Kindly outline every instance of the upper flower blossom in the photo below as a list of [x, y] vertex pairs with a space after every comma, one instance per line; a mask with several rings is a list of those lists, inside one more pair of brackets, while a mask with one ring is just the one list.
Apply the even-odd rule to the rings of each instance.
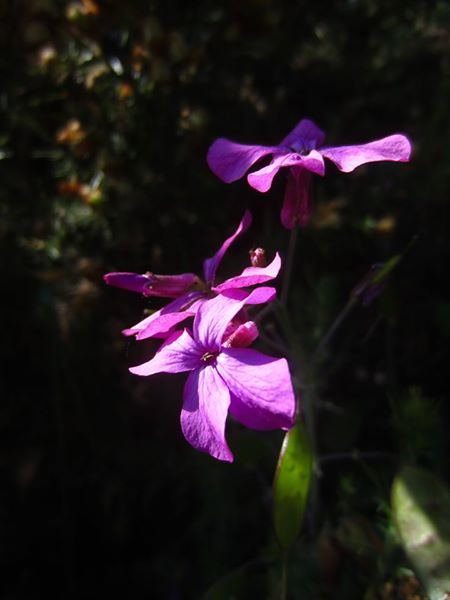
[[325, 135], [311, 120], [304, 119], [276, 146], [244, 145], [222, 138], [217, 139], [208, 150], [207, 161], [212, 171], [227, 184], [241, 178], [254, 163], [265, 156], [272, 155], [271, 163], [247, 176], [248, 183], [255, 189], [261, 192], [267, 192], [270, 188], [274, 177], [281, 167], [289, 167], [289, 171], [281, 217], [283, 225], [289, 229], [298, 225], [303, 226], [308, 222], [311, 210], [311, 172], [323, 176], [325, 172], [324, 157], [330, 159], [342, 172], [350, 172], [360, 165], [371, 162], [384, 161], [408, 162], [411, 152], [411, 144], [406, 136], [399, 134], [392, 135], [366, 144], [334, 147], [323, 147]]
[[[167, 305], [130, 328], [123, 330], [124, 335], [135, 335], [137, 339], [145, 339], [151, 337], [167, 337], [173, 330], [175, 326], [195, 314], [203, 302], [217, 294], [223, 293], [227, 290], [247, 287], [267, 282], [273, 279], [277, 276], [281, 266], [281, 259], [278, 253], [270, 264], [264, 267], [254, 266], [245, 268], [240, 275], [228, 279], [220, 284], [216, 284], [216, 272], [225, 253], [235, 240], [250, 227], [252, 219], [250, 211], [246, 211], [237, 229], [230, 237], [225, 240], [215, 255], [205, 260], [203, 266], [204, 280], [191, 273], [176, 275], [156, 275], [152, 273], [139, 274], [119, 272], [104, 274], [104, 279], [107, 284], [137, 292], [149, 297], [155, 296], [175, 299]], [[249, 299], [247, 304], [265, 302], [269, 300], [262, 300], [260, 295], [258, 302], [253, 302]], [[250, 292], [244, 292], [248, 298]], [[270, 299], [274, 297], [274, 292]]]
[[270, 357], [245, 347], [255, 338], [255, 325], [250, 322], [244, 324], [227, 337], [228, 325], [249, 301], [255, 302], [263, 288], [257, 288], [248, 296], [242, 289], [231, 289], [202, 304], [194, 319], [192, 336], [187, 330], [173, 333], [150, 361], [130, 369], [136, 375], [146, 376], [161, 372], [172, 373], [190, 371], [184, 388], [181, 427], [186, 440], [195, 448], [218, 459], [231, 462], [234, 458], [225, 438], [225, 423], [228, 412], [247, 427], [259, 430], [288, 429], [294, 425], [295, 399], [288, 367], [286, 360]]

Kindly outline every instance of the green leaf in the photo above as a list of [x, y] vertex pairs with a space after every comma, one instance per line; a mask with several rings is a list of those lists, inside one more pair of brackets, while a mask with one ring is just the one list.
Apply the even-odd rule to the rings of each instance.
[[303, 423], [299, 423], [286, 434], [281, 449], [276, 470], [274, 484], [274, 500], [273, 515], [275, 531], [279, 542], [284, 550], [288, 550], [294, 543], [302, 524], [311, 481], [313, 460], [307, 433]]
[[423, 584], [430, 600], [450, 600], [450, 490], [439, 480], [431, 474], [424, 470], [407, 466], [397, 476], [394, 481], [392, 491], [392, 503], [394, 520], [405, 550]]

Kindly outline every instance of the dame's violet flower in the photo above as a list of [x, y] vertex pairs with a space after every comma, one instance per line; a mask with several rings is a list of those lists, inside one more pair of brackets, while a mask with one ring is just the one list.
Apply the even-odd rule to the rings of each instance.
[[225, 253], [235, 240], [250, 227], [252, 219], [251, 213], [246, 211], [237, 229], [222, 245], [214, 256], [204, 261], [204, 281], [192, 273], [188, 273], [177, 275], [156, 275], [151, 273], [141, 274], [120, 272], [104, 274], [104, 279], [107, 284], [140, 293], [147, 297], [153, 296], [175, 298], [172, 302], [144, 319], [135, 325], [123, 331], [124, 335], [135, 335], [138, 340], [154, 337], [167, 337], [175, 326], [188, 318], [194, 316], [200, 305], [209, 298], [226, 290], [242, 288], [264, 283], [273, 279], [277, 276], [281, 266], [281, 259], [278, 253], [270, 264], [265, 267], [246, 267], [240, 275], [231, 278], [218, 285], [215, 284], [216, 272]]
[[261, 192], [267, 192], [270, 188], [274, 177], [281, 167], [289, 167], [289, 171], [281, 217], [284, 227], [291, 229], [298, 225], [305, 226], [309, 220], [311, 209], [311, 193], [312, 173], [323, 176], [325, 172], [324, 157], [330, 159], [342, 172], [350, 172], [362, 164], [380, 161], [391, 161], [408, 162], [411, 152], [411, 144], [406, 136], [399, 134], [392, 135], [366, 144], [335, 147], [323, 147], [325, 135], [313, 122], [303, 118], [292, 131], [276, 146], [244, 145], [222, 138], [215, 140], [208, 151], [207, 162], [213, 173], [228, 184], [241, 178], [254, 163], [265, 156], [272, 155], [272, 160], [268, 165], [248, 175], [247, 180], [251, 187]]
[[224, 335], [229, 323], [242, 308], [252, 295], [259, 295], [262, 288], [256, 288], [248, 297], [242, 289], [232, 289], [202, 304], [194, 319], [192, 336], [187, 329], [173, 334], [150, 361], [129, 369], [136, 375], [146, 376], [161, 372], [172, 373], [190, 371], [184, 389], [181, 416], [181, 427], [186, 440], [195, 448], [221, 460], [233, 462], [233, 455], [225, 439], [225, 423], [228, 412], [246, 427], [259, 430], [288, 429], [293, 426], [295, 414], [295, 399], [286, 359], [269, 357], [252, 349], [241, 347], [252, 341], [252, 324], [246, 324], [245, 329], [250, 332], [241, 342], [227, 338], [224, 343]]

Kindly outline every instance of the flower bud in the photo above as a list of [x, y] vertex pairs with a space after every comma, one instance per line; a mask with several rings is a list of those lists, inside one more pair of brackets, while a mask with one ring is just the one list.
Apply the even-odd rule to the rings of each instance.
[[265, 250], [261, 248], [257, 248], [249, 251], [251, 265], [254, 267], [259, 267], [263, 268], [267, 266], [267, 263], [265, 255]]
[[256, 324], [252, 321], [248, 321], [244, 323], [236, 327], [236, 328], [225, 340], [222, 345], [226, 348], [230, 348], [245, 347], [249, 346], [258, 337], [259, 333]]
[[195, 274], [189, 273], [178, 275], [159, 275], [148, 272], [144, 274], [138, 274], [132, 273], [120, 272], [118, 273], [109, 273], [104, 275], [104, 279], [107, 284], [134, 292], [141, 293], [147, 297], [157, 296], [158, 297], [177, 298], [184, 294], [200, 281]]

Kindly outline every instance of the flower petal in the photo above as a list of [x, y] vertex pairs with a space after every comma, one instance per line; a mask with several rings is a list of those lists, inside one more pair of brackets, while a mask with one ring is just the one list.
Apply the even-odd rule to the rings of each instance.
[[[145, 339], [149, 337], [156, 337], [160, 334], [167, 333], [167, 330], [160, 331], [158, 324], [158, 321], [161, 316], [162, 309], [152, 313], [139, 322], [132, 326], [128, 328], [122, 330], [122, 334], [126, 336], [130, 336], [135, 335], [137, 339]], [[148, 327], [150, 331], [149, 335], [144, 334], [144, 333]], [[177, 314], [175, 311], [173, 314]]]
[[161, 309], [155, 312], [133, 326], [122, 331], [123, 334], [127, 336], [135, 335], [137, 340], [141, 340], [153, 337], [164, 337], [175, 325], [192, 316], [196, 313], [199, 305], [204, 298], [204, 294], [200, 292], [190, 292], [174, 300]]
[[316, 150], [312, 149], [307, 155], [300, 155], [301, 161], [300, 163], [293, 158], [293, 166], [299, 165], [311, 172], [321, 176], [325, 175], [325, 165], [321, 153]]
[[255, 189], [261, 192], [267, 192], [271, 187], [273, 178], [281, 167], [300, 166], [319, 175], [323, 175], [325, 171], [324, 162], [320, 153], [315, 150], [311, 150], [307, 155], [302, 155], [290, 152], [284, 154], [280, 154], [274, 157], [270, 164], [256, 172], [250, 173], [247, 177], [248, 183]]
[[164, 344], [151, 360], [135, 367], [131, 367], [129, 371], [137, 375], [146, 376], [161, 372], [170, 373], [175, 373], [193, 370], [201, 365], [201, 357], [204, 351], [200, 345], [192, 339], [187, 330], [184, 330], [182, 335], [178, 336], [170, 343]]
[[[147, 324], [143, 330], [139, 331], [136, 336], [136, 340], [143, 340], [151, 337], [158, 338], [165, 338], [173, 329], [177, 325], [189, 318], [194, 316], [196, 313], [189, 311], [182, 311], [178, 312], [165, 314], [160, 314], [156, 317], [157, 312], [150, 316], [155, 318], [151, 322]], [[131, 330], [123, 330], [128, 332]]]
[[302, 119], [296, 126], [283, 140], [280, 145], [283, 146], [291, 147], [299, 142], [304, 144], [312, 149], [316, 149], [322, 145], [325, 138], [324, 132], [315, 125], [315, 123], [308, 119]]
[[240, 275], [229, 279], [212, 289], [218, 293], [227, 289], [245, 287], [266, 282], [276, 278], [281, 267], [281, 259], [278, 253], [276, 253], [275, 257], [271, 263], [265, 267], [248, 267], [244, 269]]
[[309, 221], [311, 210], [311, 196], [312, 174], [304, 168], [298, 167], [291, 167], [288, 175], [285, 192], [284, 200], [281, 212], [281, 221], [285, 228], [292, 229], [297, 226], [305, 227]]
[[205, 302], [200, 308], [194, 320], [193, 331], [194, 339], [196, 340], [209, 351], [216, 351], [220, 349], [221, 342], [226, 329], [229, 323], [233, 318], [245, 304], [248, 296], [248, 292], [238, 289], [228, 290], [212, 299]]
[[247, 180], [251, 187], [252, 187], [258, 191], [265, 193], [270, 189], [273, 179], [281, 167], [289, 166], [289, 157], [292, 154], [279, 154], [273, 158], [270, 164], [257, 171], [251, 173], [247, 176]]
[[409, 161], [411, 153], [411, 144], [406, 136], [400, 134], [396, 134], [391, 136], [365, 144], [359, 145], [344, 146], [320, 149], [320, 154], [334, 162], [338, 169], [344, 172], [350, 172], [360, 165], [367, 163], [381, 161], [392, 161], [405, 162]]
[[271, 147], [256, 145], [245, 145], [233, 142], [223, 138], [218, 138], [211, 146], [208, 151], [207, 158], [207, 162], [213, 173], [225, 182], [230, 183], [241, 178], [252, 165], [261, 158], [277, 151], [277, 147]]
[[277, 429], [288, 429], [293, 426], [296, 406], [288, 365], [286, 359], [278, 359], [264, 355], [254, 350], [246, 348], [226, 348], [218, 355], [216, 361], [216, 367], [218, 372], [231, 392], [230, 414], [247, 427], [260, 430]]
[[246, 299], [245, 304], [253, 305], [262, 304], [272, 301], [276, 298], [276, 289], [272, 287], [268, 286], [263, 286], [256, 288], [248, 295]]
[[230, 402], [230, 396], [226, 386], [216, 371], [214, 367], [208, 365], [191, 372], [185, 384], [183, 399], [183, 406], [180, 420], [183, 433], [187, 441], [196, 449], [207, 453], [220, 460], [233, 462], [233, 455], [225, 439], [225, 429], [226, 419]]
[[276, 293], [274, 288], [266, 287], [261, 288], [257, 288], [250, 293], [241, 289], [234, 289], [226, 290], [215, 298], [207, 301], [201, 306], [194, 320], [193, 331], [194, 339], [198, 341], [206, 350], [214, 352], [220, 349], [222, 340], [226, 329], [229, 323], [242, 308], [247, 304], [258, 304], [273, 299]]
[[210, 286], [214, 282], [216, 271], [224, 255], [228, 249], [237, 238], [249, 228], [252, 222], [252, 216], [250, 211], [246, 211], [235, 232], [228, 238], [224, 242], [216, 254], [212, 257], [205, 260], [203, 267], [205, 280]]

